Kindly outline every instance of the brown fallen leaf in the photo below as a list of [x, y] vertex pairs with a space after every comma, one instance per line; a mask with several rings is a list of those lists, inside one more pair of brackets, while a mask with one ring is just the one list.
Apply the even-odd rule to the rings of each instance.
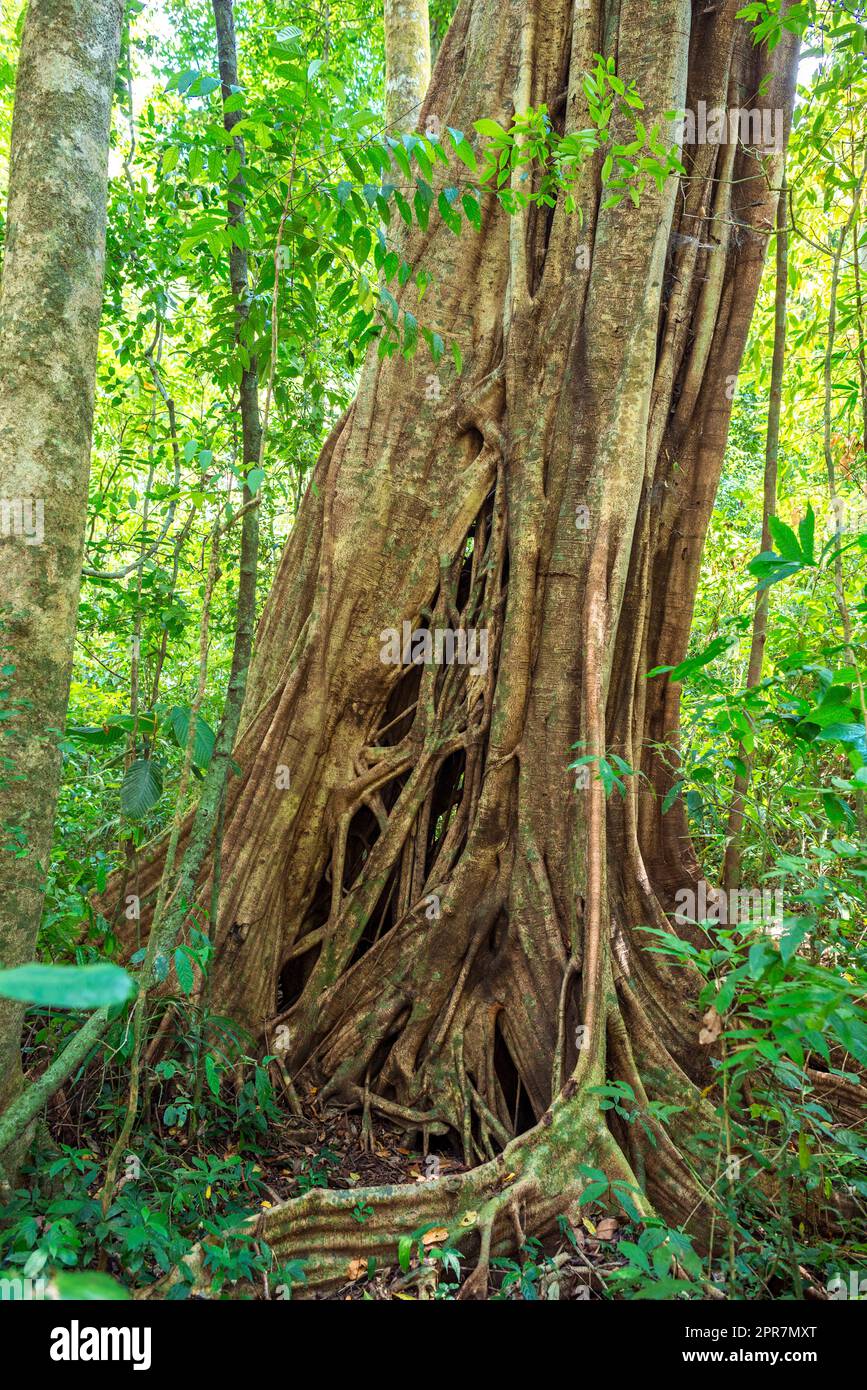
[[606, 1217], [599, 1222], [596, 1229], [596, 1235], [599, 1240], [608, 1241], [612, 1240], [619, 1230], [619, 1224], [614, 1218]]
[[449, 1232], [447, 1228], [439, 1227], [427, 1231], [422, 1237], [422, 1244], [426, 1247], [440, 1243], [448, 1238]]
[[367, 1269], [367, 1261], [361, 1258], [355, 1258], [350, 1262], [347, 1273], [347, 1276], [350, 1281], [356, 1281], [366, 1273]]

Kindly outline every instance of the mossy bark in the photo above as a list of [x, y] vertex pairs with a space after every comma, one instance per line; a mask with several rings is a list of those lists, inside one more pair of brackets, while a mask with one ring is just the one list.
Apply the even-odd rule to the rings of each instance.
[[[0, 764], [0, 963], [6, 968], [34, 958], [60, 778], [59, 733], [65, 722], [83, 553], [98, 335], [103, 286], [110, 113], [123, 10], [122, 0], [29, 0], [17, 76], [11, 146], [6, 248], [0, 303], [0, 445], [3, 457], [0, 615], [5, 715]], [[0, 1111], [21, 1086], [19, 1043], [22, 1007], [0, 999]]]

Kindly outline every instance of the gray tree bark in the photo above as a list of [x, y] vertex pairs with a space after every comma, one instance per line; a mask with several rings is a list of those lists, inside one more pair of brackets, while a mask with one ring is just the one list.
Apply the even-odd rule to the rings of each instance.
[[384, 0], [384, 18], [386, 61], [386, 104], [387, 120], [390, 131], [411, 130], [418, 126], [421, 108], [430, 82], [431, 72], [431, 54], [428, 0]]
[[[60, 778], [59, 734], [66, 714], [82, 562], [94, 400], [97, 344], [103, 291], [110, 115], [123, 12], [123, 0], [30, 0], [26, 15], [15, 94], [7, 217], [7, 242], [0, 303], [0, 452], [3, 462], [0, 508], [0, 641], [4, 674], [2, 685], [3, 739], [0, 749], [0, 964], [7, 968], [34, 958]], [[0, 1110], [21, 1086], [19, 1046], [23, 1006], [0, 999]]]

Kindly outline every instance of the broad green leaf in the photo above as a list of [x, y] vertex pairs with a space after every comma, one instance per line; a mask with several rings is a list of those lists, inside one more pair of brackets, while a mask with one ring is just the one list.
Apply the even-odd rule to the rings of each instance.
[[181, 990], [187, 996], [191, 995], [195, 982], [195, 977], [192, 963], [185, 949], [180, 945], [174, 952], [175, 970]]
[[158, 803], [163, 790], [163, 779], [161, 766], [152, 759], [141, 758], [131, 764], [124, 778], [120, 792], [120, 802], [122, 813], [131, 819], [141, 818]]
[[82, 966], [42, 964], [34, 962], [0, 972], [0, 995], [45, 1007], [89, 1009], [122, 1005], [136, 991], [135, 981], [123, 968], [110, 962]]
[[121, 1301], [130, 1299], [128, 1291], [116, 1280], [109, 1275], [96, 1271], [64, 1271], [56, 1272], [49, 1283], [49, 1291], [53, 1290], [58, 1298], [63, 1301]]
[[205, 1073], [207, 1082], [211, 1092], [215, 1097], [219, 1095], [220, 1089], [220, 1074], [213, 1056], [208, 1052], [205, 1057]]
[[832, 723], [823, 728], [816, 738], [816, 742], [823, 741], [837, 742], [857, 751], [862, 757], [867, 758], [867, 732], [863, 723], [853, 723]]
[[769, 521], [769, 527], [780, 557], [786, 560], [802, 561], [803, 557], [801, 547], [797, 537], [792, 529], [777, 516], [770, 516]]
[[[215, 733], [199, 713], [196, 719], [196, 729], [193, 752], [193, 764], [203, 770], [209, 765], [216, 739]], [[190, 708], [174, 706], [168, 712], [166, 718], [176, 743], [181, 749], [185, 749], [189, 735], [189, 726], [191, 714]]]

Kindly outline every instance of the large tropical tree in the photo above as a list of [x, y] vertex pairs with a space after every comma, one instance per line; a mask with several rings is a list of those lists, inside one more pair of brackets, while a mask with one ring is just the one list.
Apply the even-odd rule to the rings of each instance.
[[[351, 1215], [357, 1193], [315, 1192], [261, 1219], [275, 1250], [308, 1255], [311, 1281], [338, 1280], [359, 1248], [393, 1258], [397, 1236], [426, 1222], [480, 1235], [480, 1289], [491, 1248], [544, 1228], [577, 1201], [591, 1167], [641, 1188], [644, 1202], [700, 1231], [708, 1216], [692, 1135], [706, 1125], [700, 1093], [711, 1075], [695, 996], [648, 946], [644, 927], [667, 927], [675, 893], [699, 880], [682, 806], [671, 795], [678, 731], [678, 687], [647, 672], [684, 658], [704, 536], [720, 471], [736, 378], [774, 220], [795, 81], [797, 40], [783, 28], [775, 45], [757, 44], [735, 1], [625, 0], [615, 9], [596, 0], [462, 0], [442, 45], [419, 122], [462, 133], [483, 116], [503, 130], [511, 216], [495, 198], [485, 199], [479, 236], [454, 237], [445, 217], [404, 232], [401, 254], [433, 281], [422, 306], [411, 281], [397, 298], [456, 352], [439, 360], [369, 352], [354, 402], [326, 441], [260, 624], [223, 830], [212, 1000], [251, 1027], [275, 1055], [290, 1099], [309, 1084], [425, 1136], [455, 1136], [470, 1170], [464, 1176], [365, 1194], [374, 1212], [361, 1228]], [[585, 132], [610, 100], [615, 145], [580, 161], [572, 196], [539, 197], [539, 169], [512, 156], [531, 141], [513, 121], [545, 108], [533, 129], [556, 141]], [[763, 146], [759, 121], [687, 122], [681, 175], [640, 183], [650, 127], [675, 140], [672, 111], [767, 111], [779, 139]], [[392, 632], [473, 631], [476, 663], [415, 661], [427, 638], [393, 660]], [[599, 1110], [599, 1085], [627, 1082], [648, 1117], [646, 1129]], [[158, 851], [141, 872], [139, 892], [152, 897], [163, 865]], [[661, 1100], [682, 1108], [667, 1131], [653, 1115]]]

